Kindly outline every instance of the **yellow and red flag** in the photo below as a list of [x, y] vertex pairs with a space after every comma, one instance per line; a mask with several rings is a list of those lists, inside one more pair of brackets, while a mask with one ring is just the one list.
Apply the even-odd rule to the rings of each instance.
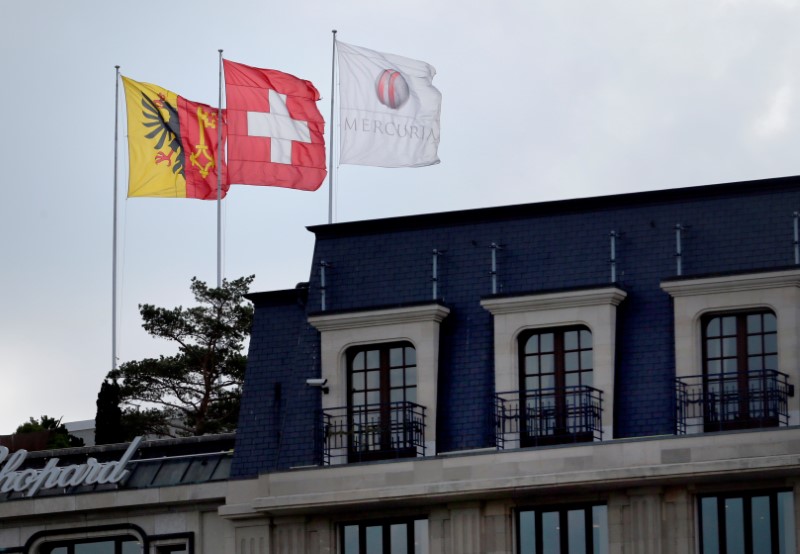
[[[122, 76], [125, 92], [128, 123], [128, 139], [130, 163], [128, 197], [194, 198], [214, 201], [218, 197], [217, 156], [218, 130], [217, 109], [204, 104], [192, 102], [172, 92], [152, 84], [138, 82]], [[229, 187], [224, 160], [222, 166], [222, 185], [221, 196], [225, 196]], [[225, 128], [223, 127], [223, 149], [226, 139]]]

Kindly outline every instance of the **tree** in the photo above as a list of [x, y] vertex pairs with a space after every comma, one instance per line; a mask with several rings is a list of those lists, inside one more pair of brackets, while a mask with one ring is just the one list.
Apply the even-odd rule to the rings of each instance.
[[43, 414], [39, 420], [30, 417], [28, 422], [17, 426], [16, 433], [19, 434], [42, 433], [47, 432], [48, 435], [45, 449], [55, 449], [84, 446], [84, 442], [81, 438], [71, 435], [68, 431], [65, 425], [61, 423], [61, 419], [56, 419]]
[[[244, 298], [255, 276], [248, 276], [231, 281], [225, 280], [219, 288], [213, 288], [194, 277], [191, 282], [191, 289], [199, 306], [186, 309], [180, 306], [169, 310], [144, 303], [139, 306], [144, 328], [150, 335], [178, 343], [178, 354], [128, 362], [108, 373], [106, 395], [114, 395], [113, 387], [117, 385], [122, 412], [122, 440], [127, 440], [137, 434], [150, 434], [166, 436], [187, 436], [235, 430], [247, 357], [242, 352], [245, 340], [249, 335], [254, 309]], [[100, 398], [98, 398], [98, 418], [100, 418]]]

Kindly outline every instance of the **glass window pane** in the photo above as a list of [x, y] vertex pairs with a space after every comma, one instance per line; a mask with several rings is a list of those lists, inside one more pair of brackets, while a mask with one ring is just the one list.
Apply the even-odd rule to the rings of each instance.
[[528, 377], [525, 381], [526, 390], [538, 390], [539, 386], [539, 378], [537, 377]]
[[762, 314], [751, 314], [746, 316], [747, 321], [746, 325], [747, 329], [747, 332], [751, 334], [756, 333], [760, 333], [762, 329]]
[[429, 554], [428, 524], [428, 520], [424, 519], [414, 520], [414, 554]]
[[[122, 543], [122, 554], [143, 554], [143, 545], [137, 541], [132, 540], [130, 541], [126, 541]], [[174, 545], [171, 551], [172, 554], [176, 554], [185, 553], [186, 549], [185, 545]]]
[[736, 316], [727, 316], [722, 318], [722, 334], [726, 336], [734, 335], [736, 331]]
[[607, 507], [603, 505], [592, 507], [593, 548], [595, 554], [608, 554], [608, 524]]
[[540, 335], [540, 352], [553, 352], [554, 348], [554, 337], [553, 333], [545, 333]]
[[568, 554], [586, 554], [586, 531], [585, 510], [581, 509], [579, 510], [571, 510], [567, 512], [568, 532]]
[[408, 554], [408, 529], [406, 523], [400, 524], [392, 524], [390, 527], [390, 550], [391, 554]]
[[353, 389], [358, 390], [364, 390], [364, 372], [357, 372], [352, 374], [352, 383]]
[[726, 535], [727, 549], [725, 554], [745, 554], [744, 527], [743, 498], [729, 498], [724, 500]]
[[366, 554], [383, 554], [383, 546], [382, 537], [383, 535], [381, 526], [370, 526], [366, 528]]
[[407, 366], [416, 365], [416, 350], [412, 347], [405, 347], [405, 362]]
[[403, 368], [394, 368], [390, 370], [390, 386], [394, 387], [403, 386], [404, 371]]
[[354, 357], [352, 363], [352, 368], [355, 370], [364, 369], [365, 356], [363, 352], [358, 352]]
[[751, 513], [752, 535], [753, 546], [754, 552], [772, 553], [770, 526], [770, 516], [769, 497], [765, 496], [751, 498]]
[[553, 374], [543, 375], [540, 379], [541, 383], [541, 389], [555, 389], [555, 378]]
[[707, 326], [706, 331], [706, 335], [709, 337], [718, 337], [720, 334], [720, 318], [716, 317], [710, 320]]
[[371, 350], [366, 352], [367, 359], [366, 362], [366, 367], [370, 369], [378, 368], [380, 365], [380, 352], [377, 350]]
[[400, 388], [395, 389], [391, 389], [390, 394], [390, 402], [401, 402], [405, 400], [404, 395], [404, 389]]
[[535, 356], [531, 357], [527, 357], [525, 367], [526, 374], [530, 375], [537, 374], [540, 372], [539, 362], [539, 358]]
[[406, 386], [415, 386], [417, 383], [417, 367], [408, 367], [405, 371]]
[[380, 392], [378, 391], [367, 392], [367, 403], [370, 404], [379, 404], [380, 402]]
[[48, 554], [67, 554], [67, 549], [66, 545], [61, 547], [56, 547], [51, 550], [50, 550]]
[[713, 497], [701, 498], [702, 540], [702, 550], [701, 554], [719, 554], [719, 528], [717, 514], [717, 498]]
[[366, 373], [367, 377], [367, 389], [373, 389], [380, 387], [380, 371], [369, 371]]
[[567, 371], [573, 371], [579, 369], [579, 352], [569, 352], [564, 354], [564, 369]]
[[365, 402], [365, 394], [361, 392], [357, 393], [352, 394], [352, 401], [354, 406], [363, 406]]
[[707, 357], [712, 358], [719, 358], [721, 353], [720, 343], [719, 339], [710, 339], [706, 341]]
[[778, 370], [777, 356], [764, 356], [764, 369]]
[[564, 346], [565, 350], [576, 350], [578, 347], [578, 330], [574, 331], [566, 331], [564, 334]]
[[360, 554], [359, 543], [359, 527], [355, 525], [344, 526], [344, 554]]
[[777, 334], [769, 334], [764, 336], [764, 351], [768, 353], [777, 353], [778, 349], [777, 348]]
[[581, 373], [581, 384], [585, 386], [594, 387], [593, 378], [593, 371], [585, 371]]
[[749, 355], [759, 354], [762, 352], [761, 335], [757, 335], [753, 336], [749, 336], [747, 340], [747, 351]]
[[408, 402], [416, 403], [417, 402], [416, 387], [412, 387], [410, 388], [406, 388], [405, 391], [405, 400]]
[[520, 554], [535, 554], [535, 511], [524, 511], [519, 513], [519, 522]]
[[719, 360], [709, 360], [707, 363], [707, 372], [710, 374], [716, 374], [720, 373], [720, 371], [721, 365]]
[[738, 364], [737, 359], [733, 358], [734, 359], [723, 359], [723, 373], [736, 373], [738, 370]]
[[593, 369], [593, 354], [591, 350], [585, 350], [581, 352], [581, 369]]
[[723, 346], [723, 350], [722, 355], [727, 357], [730, 356], [735, 356], [737, 352], [737, 341], [735, 337], [731, 338], [726, 338], [722, 339]]
[[760, 370], [765, 369], [763, 364], [764, 358], [761, 356], [753, 356], [748, 358], [748, 371], [756, 371]]
[[565, 375], [565, 382], [566, 386], [571, 387], [580, 385], [579, 378], [579, 372], [571, 372], [566, 374]]
[[403, 365], [403, 348], [397, 347], [399, 348], [391, 348], [389, 352], [390, 358], [390, 367], [398, 367]]
[[115, 554], [115, 541], [103, 541], [101, 542], [97, 542], [78, 544], [74, 544], [74, 550], [75, 554]]
[[551, 354], [541, 355], [540, 362], [541, 366], [540, 369], [541, 373], [554, 373], [554, 356]]
[[542, 554], [560, 554], [560, 545], [559, 512], [546, 512], [542, 514], [542, 543], [543, 549]]
[[777, 496], [777, 514], [778, 530], [779, 554], [791, 554], [796, 552], [796, 544], [794, 518], [794, 511], [793, 492], [780, 492]]
[[538, 335], [533, 335], [527, 339], [525, 346], [525, 353], [530, 354], [537, 353], [539, 352], [538, 339]]
[[764, 332], [776, 332], [777, 328], [777, 323], [776, 316], [771, 313], [766, 313], [763, 317]]
[[586, 330], [581, 330], [580, 333], [581, 348], [587, 349], [592, 347], [592, 335], [590, 331]]

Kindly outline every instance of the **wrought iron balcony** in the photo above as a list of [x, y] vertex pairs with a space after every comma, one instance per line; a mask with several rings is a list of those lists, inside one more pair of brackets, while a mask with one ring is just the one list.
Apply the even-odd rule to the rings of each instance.
[[495, 420], [496, 442], [498, 449], [594, 441], [602, 439], [602, 391], [588, 386], [570, 386], [570, 387], [522, 391], [503, 392], [495, 394]]
[[787, 375], [776, 370], [760, 370], [751, 372], [708, 374], [676, 378], [676, 433], [678, 434], [764, 427], [788, 426], [788, 398], [794, 395], [794, 386], [789, 384]]
[[393, 402], [360, 406], [331, 408], [322, 411], [318, 427], [317, 438], [324, 465], [352, 462], [425, 456], [425, 407], [411, 402]]

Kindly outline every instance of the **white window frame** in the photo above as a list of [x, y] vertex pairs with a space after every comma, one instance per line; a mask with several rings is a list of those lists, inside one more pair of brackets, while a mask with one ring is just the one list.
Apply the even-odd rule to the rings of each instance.
[[494, 320], [495, 392], [520, 391], [519, 374], [519, 335], [527, 330], [583, 325], [592, 332], [594, 365], [593, 372], [594, 388], [601, 390], [603, 399], [602, 434], [604, 441], [613, 438], [613, 420], [617, 307], [627, 295], [625, 291], [613, 286], [595, 288], [483, 299], [480, 304], [491, 313]]
[[[785, 270], [701, 278], [678, 279], [662, 282], [660, 287], [673, 298], [676, 378], [702, 374], [702, 319], [705, 314], [764, 309], [769, 309], [776, 315], [778, 336], [778, 370], [787, 374], [791, 385], [800, 384], [800, 342], [798, 335], [800, 331], [800, 269]], [[800, 425], [800, 412], [795, 401], [790, 401], [789, 425]]]
[[417, 403], [425, 408], [425, 451], [428, 456], [436, 455], [436, 420], [440, 323], [450, 312], [449, 308], [437, 303], [404, 307], [341, 313], [311, 315], [308, 319], [309, 323], [321, 332], [321, 377], [327, 380], [328, 394], [322, 395], [322, 410], [344, 406], [348, 404], [347, 378], [347, 349], [356, 346], [407, 341], [415, 348], [417, 360]]

